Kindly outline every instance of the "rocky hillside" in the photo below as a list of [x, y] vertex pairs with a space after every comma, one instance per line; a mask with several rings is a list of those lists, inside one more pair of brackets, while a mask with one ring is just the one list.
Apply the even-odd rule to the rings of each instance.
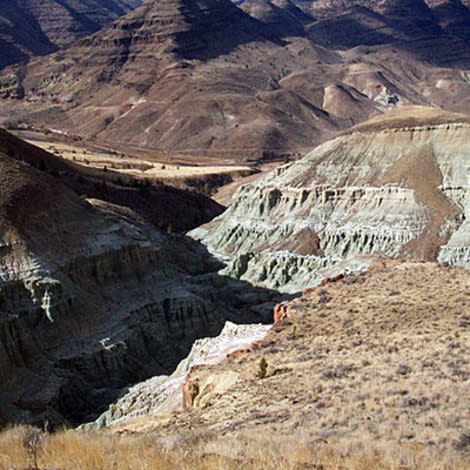
[[0, 68], [13, 63], [26, 61], [30, 56], [44, 55], [52, 52], [63, 46], [100, 29], [104, 24], [112, 21], [139, 5], [142, 0], [87, 0], [83, 1], [65, 0], [3, 0], [1, 4], [0, 19]]
[[[369, 274], [348, 276], [336, 282], [328, 283], [283, 306], [283, 316], [257, 348], [233, 354], [218, 364], [193, 369], [185, 383], [187, 410], [169, 415], [151, 414], [117, 424], [113, 430], [161, 437], [161, 445], [173, 443], [175, 450], [190, 428], [193, 442], [200, 436], [198, 450], [200, 457], [219, 456], [231, 464], [249, 462], [248, 468], [355, 468], [465, 468], [468, 463], [468, 384], [469, 339], [470, 275], [465, 269], [440, 267], [433, 263], [395, 262], [378, 263]], [[261, 375], [260, 359], [265, 359], [266, 367]], [[452, 463], [456, 453], [461, 461]]]
[[267, 286], [293, 292], [314, 285], [325, 277], [349, 270], [361, 269], [369, 263], [371, 254], [427, 261], [434, 260], [450, 264], [470, 267], [469, 204], [470, 118], [430, 108], [412, 107], [395, 111], [357, 126], [341, 136], [318, 147], [298, 162], [277, 169], [263, 179], [239, 189], [227, 211], [204, 228], [194, 230], [193, 235], [203, 241], [211, 251], [228, 263], [226, 272], [236, 277]]
[[202, 155], [219, 159], [258, 160], [295, 158], [315, 145], [349, 127], [397, 106], [409, 104], [433, 105], [460, 112], [468, 111], [470, 59], [467, 34], [470, 27], [468, 6], [458, 2], [433, 2], [397, 0], [390, 2], [372, 2], [367, 0], [320, 2], [248, 0], [234, 4], [227, 0], [201, 0], [189, 3], [178, 0], [150, 1], [88, 38], [45, 59], [33, 61], [25, 67], [8, 69], [0, 76], [1, 120], [12, 126], [50, 128], [115, 145], [143, 147], [174, 153], [183, 153], [197, 160]]
[[[182, 401], [182, 389], [188, 376], [194, 369], [204, 367], [221, 362], [227, 355], [236, 353], [247, 348], [251, 348], [253, 344], [263, 340], [271, 328], [270, 324], [252, 324], [236, 325], [228, 321], [218, 336], [199, 339], [195, 341], [188, 356], [180, 362], [174, 372], [170, 375], [156, 376], [149, 379], [132, 387], [114, 403], [94, 422], [83, 425], [81, 429], [100, 429], [128, 421], [140, 416], [147, 416], [151, 414], [166, 414], [181, 409]], [[233, 377], [229, 372], [226, 377], [226, 381], [230, 382]]]
[[51, 425], [81, 422], [93, 418], [121, 393], [123, 387], [156, 374], [170, 373], [188, 352], [195, 338], [218, 334], [227, 319], [237, 322], [262, 321], [266, 310], [261, 304], [272, 299], [274, 294], [216, 275], [217, 264], [204, 249], [186, 238], [157, 230], [131, 209], [102, 201], [82, 199], [59, 179], [0, 151], [0, 218], [1, 222], [0, 257], [0, 423], [25, 422], [41, 423], [47, 419]]

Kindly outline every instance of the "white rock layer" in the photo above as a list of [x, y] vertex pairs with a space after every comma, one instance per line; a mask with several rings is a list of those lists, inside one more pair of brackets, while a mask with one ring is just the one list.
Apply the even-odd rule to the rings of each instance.
[[202, 241], [212, 253], [227, 262], [225, 273], [268, 287], [293, 292], [315, 285], [324, 277], [336, 271], [334, 267], [340, 263], [342, 271], [365, 269], [373, 254], [391, 257], [407, 256], [416, 259], [434, 259], [451, 264], [470, 267], [470, 197], [470, 125], [458, 121], [458, 115], [453, 123], [409, 127], [402, 123], [393, 128], [360, 129], [319, 146], [301, 160], [277, 169], [258, 182], [240, 188], [233, 198], [228, 210], [207, 227], [202, 227], [191, 232], [193, 237]]
[[232, 352], [243, 349], [264, 338], [271, 326], [262, 324], [238, 325], [227, 321], [219, 336], [200, 339], [195, 341], [188, 356], [180, 362], [174, 373], [169, 376], [157, 376], [134, 386], [94, 422], [83, 426], [87, 428], [101, 427], [152, 413], [165, 413], [176, 409], [182, 405], [182, 384], [193, 366], [215, 364], [219, 362]]

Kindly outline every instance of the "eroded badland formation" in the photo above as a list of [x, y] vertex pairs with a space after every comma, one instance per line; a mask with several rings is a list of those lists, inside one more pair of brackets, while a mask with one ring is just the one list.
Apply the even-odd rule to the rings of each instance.
[[199, 160], [202, 155], [240, 160], [256, 160], [304, 153], [317, 144], [345, 129], [396, 105], [413, 104], [432, 105], [459, 112], [468, 109], [468, 72], [470, 60], [468, 38], [469, 8], [459, 1], [431, 2], [420, 0], [313, 2], [242, 2], [239, 8], [227, 0], [162, 0], [150, 1], [94, 34], [52, 55], [29, 61], [26, 65], [6, 68], [0, 77], [0, 94], [3, 98], [1, 118], [11, 125], [57, 130], [115, 145], [140, 146], [174, 154], [183, 153]]
[[119, 468], [434, 469], [470, 468], [470, 226], [470, 4], [463, 0], [318, 1], [272, 0], [19, 1], [0, 2], [0, 120], [7, 129], [0, 131], [0, 425], [21, 425], [0, 433], [0, 469], [91, 469]]

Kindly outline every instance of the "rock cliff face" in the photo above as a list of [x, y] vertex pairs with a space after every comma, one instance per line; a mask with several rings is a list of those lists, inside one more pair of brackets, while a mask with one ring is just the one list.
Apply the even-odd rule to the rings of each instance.
[[338, 272], [363, 268], [370, 260], [370, 255], [383, 255], [389, 257], [406, 257], [418, 260], [434, 260], [469, 267], [470, 245], [468, 218], [470, 186], [469, 157], [470, 118], [429, 108], [411, 107], [396, 111], [358, 126], [342, 136], [320, 146], [298, 162], [279, 168], [260, 181], [243, 187], [236, 193], [228, 210], [205, 228], [197, 229], [192, 233], [207, 245], [209, 249], [228, 262], [227, 272], [241, 279], [287, 291], [297, 291], [315, 284], [323, 277]]
[[86, 0], [82, 1], [66, 0], [2, 0], [1, 4], [0, 19], [0, 67], [27, 60], [29, 56], [44, 55], [52, 52], [63, 46], [98, 30], [106, 23], [116, 19], [140, 4], [141, 0]]
[[107, 143], [152, 148], [171, 153], [183, 153], [197, 160], [201, 155], [219, 159], [260, 160], [296, 157], [353, 125], [398, 106], [413, 104], [439, 106], [459, 113], [468, 111], [470, 54], [465, 32], [470, 28], [467, 18], [468, 6], [459, 4], [450, 9], [414, 1], [373, 2], [369, 1], [311, 2], [248, 0], [234, 4], [227, 0], [200, 0], [193, 2], [178, 0], [150, 1], [89, 37], [45, 59], [32, 61], [25, 67], [7, 68], [0, 77], [0, 120], [41, 128], [51, 128]]
[[[194, 402], [190, 398], [191, 393], [188, 389], [189, 377], [191, 371], [199, 367], [218, 363], [224, 359], [227, 355], [250, 347], [264, 338], [271, 327], [263, 324], [239, 325], [227, 322], [219, 335], [215, 337], [200, 339], [195, 341], [188, 356], [180, 362], [175, 371], [169, 376], [156, 376], [134, 386], [94, 422], [83, 426], [89, 428], [99, 428], [119, 423], [141, 416], [167, 413], [177, 410], [181, 410], [182, 406], [193, 406]], [[203, 390], [198, 390], [198, 404], [203, 396], [207, 401], [209, 396], [213, 396], [222, 391], [224, 387], [230, 386], [237, 379], [237, 375], [228, 373], [223, 385], [219, 383], [217, 387], [207, 387]], [[182, 397], [182, 391], [186, 393], [186, 397]]]
[[0, 423], [25, 422], [41, 423], [47, 419], [53, 426], [65, 422], [76, 423], [92, 419], [120, 394], [123, 387], [157, 374], [169, 373], [188, 352], [196, 337], [217, 335], [228, 318], [234, 321], [263, 320], [264, 307], [257, 305], [270, 300], [273, 294], [218, 276], [215, 272], [216, 264], [200, 246], [183, 237], [159, 232], [127, 209], [96, 201], [86, 202], [60, 181], [0, 152], [0, 395]]

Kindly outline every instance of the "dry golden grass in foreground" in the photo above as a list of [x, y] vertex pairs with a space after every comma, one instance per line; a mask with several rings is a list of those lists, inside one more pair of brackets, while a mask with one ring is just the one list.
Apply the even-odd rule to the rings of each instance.
[[[103, 470], [154, 469], [209, 470], [215, 469], [234, 470], [244, 469], [253, 470], [296, 470], [307, 469], [356, 470], [362, 469], [395, 470], [412, 470], [416, 469], [441, 470], [470, 469], [468, 458], [457, 454], [441, 454], [424, 449], [401, 446], [380, 449], [370, 442], [355, 443], [351, 442], [335, 449], [323, 444], [313, 444], [301, 439], [284, 436], [241, 435], [234, 437], [220, 437], [200, 431], [183, 433], [171, 441], [160, 439], [153, 435], [116, 435], [104, 431], [92, 433], [77, 431], [65, 431], [45, 436], [38, 447], [37, 456], [37, 468], [43, 470]], [[0, 433], [0, 470], [34, 470], [32, 453], [28, 453], [24, 443], [28, 428], [16, 427]]]

